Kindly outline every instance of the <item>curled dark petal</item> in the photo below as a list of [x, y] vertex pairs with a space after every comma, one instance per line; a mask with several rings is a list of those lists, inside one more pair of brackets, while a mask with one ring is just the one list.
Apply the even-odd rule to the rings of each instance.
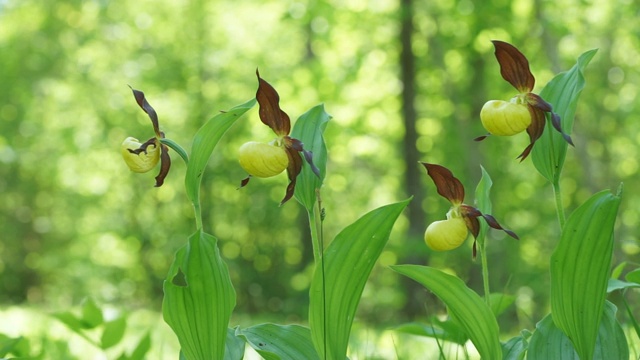
[[267, 82], [261, 78], [257, 69], [256, 73], [259, 82], [259, 86], [256, 94], [256, 98], [259, 104], [259, 116], [262, 122], [273, 130], [277, 135], [282, 136], [288, 135], [290, 131], [290, 118], [279, 106], [279, 96], [275, 89]]
[[551, 113], [551, 122], [553, 126], [563, 137], [570, 145], [575, 146], [571, 138], [568, 134], [564, 133], [561, 127], [561, 121], [560, 116], [556, 113]]
[[495, 48], [495, 55], [497, 60], [500, 65], [500, 69], [502, 77], [522, 93], [530, 92], [534, 87], [535, 83], [535, 79], [530, 70], [527, 58], [516, 48], [511, 44], [501, 41], [493, 40], [492, 42]]
[[129, 152], [137, 155], [141, 153], [142, 152], [146, 153], [147, 151], [147, 147], [151, 145], [157, 146], [157, 139], [156, 137], [152, 137], [144, 143], [140, 145], [141, 146], [137, 149], [127, 149]]
[[531, 125], [527, 128], [527, 132], [530, 138], [530, 143], [521, 154], [517, 157], [522, 161], [527, 158], [531, 151], [536, 141], [539, 139], [543, 132], [546, 121], [545, 114], [543, 111], [532, 105], [528, 104], [527, 107], [531, 114], [532, 118]]
[[285, 146], [290, 148], [303, 154], [305, 159], [316, 176], [320, 178], [320, 172], [313, 162], [313, 153], [304, 149], [304, 144], [299, 140], [288, 136], [284, 136], [283, 138], [285, 142]]
[[478, 215], [467, 214], [467, 216], [463, 216], [463, 218], [467, 226], [467, 227], [472, 234], [475, 240], [479, 234], [480, 229], [480, 225], [478, 220], [478, 216], [481, 216], [481, 214], [478, 210]]
[[476, 141], [482, 141], [491, 135], [490, 133], [474, 138], [473, 140]]
[[168, 153], [169, 149], [166, 145], [160, 143], [161, 147], [161, 156], [160, 160], [161, 162], [161, 166], [159, 174], [155, 178], [156, 182], [155, 187], [159, 187], [163, 185], [165, 179], [169, 172], [171, 164], [171, 159]]
[[464, 199], [464, 188], [461, 182], [455, 177], [453, 175], [451, 171], [444, 167], [439, 165], [426, 163], [427, 162], [419, 162], [426, 168], [428, 175], [432, 178], [437, 189], [438, 194], [447, 199], [453, 204], [461, 204]]
[[484, 214], [482, 216], [490, 227], [491, 227], [498, 230], [502, 230], [508, 234], [508, 235], [517, 240], [519, 240], [519, 238], [513, 231], [503, 228], [492, 215]]
[[161, 133], [159, 128], [159, 124], [158, 117], [156, 112], [153, 108], [147, 101], [143, 92], [138, 90], [133, 89], [130, 85], [130, 87], [134, 95], [134, 97], [137, 103], [142, 109], [146, 113], [147, 113], [152, 123], [156, 136], [161, 137]]
[[472, 248], [472, 259], [475, 260], [477, 256], [477, 241], [474, 237], [474, 240]]
[[288, 184], [285, 196], [280, 204], [281, 206], [286, 202], [292, 198], [294, 194], [297, 176], [298, 176], [302, 169], [302, 159], [298, 151], [290, 147], [285, 147], [289, 161], [289, 164], [287, 168], [287, 174], [290, 182]]
[[539, 95], [532, 93], [528, 93], [527, 95], [526, 93], [527, 102], [532, 105], [545, 112], [552, 112], [553, 108], [552, 105], [543, 99]]
[[240, 188], [245, 187], [249, 182], [251, 178], [251, 175], [248, 176], [248, 177], [242, 180], [241, 181], [239, 189]]

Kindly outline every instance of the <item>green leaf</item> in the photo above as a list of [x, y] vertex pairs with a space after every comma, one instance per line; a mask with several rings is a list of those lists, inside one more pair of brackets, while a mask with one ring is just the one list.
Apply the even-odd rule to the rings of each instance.
[[521, 335], [511, 338], [507, 342], [502, 344], [503, 360], [520, 360], [524, 359], [528, 347], [528, 343], [526, 335]]
[[238, 335], [244, 337], [249, 345], [261, 355], [266, 360], [297, 360], [301, 359], [310, 360], [320, 359], [313, 345], [309, 328], [295, 325], [261, 324], [237, 331]]
[[609, 279], [607, 284], [607, 288], [606, 293], [610, 293], [617, 290], [621, 290], [631, 288], [640, 288], [640, 284], [627, 282], [615, 279]]
[[630, 272], [625, 275], [625, 279], [630, 282], [633, 282], [637, 284], [640, 284], [640, 269], [636, 269]]
[[245, 350], [246, 345], [244, 340], [236, 335], [237, 329], [228, 328], [226, 340], [224, 360], [242, 360], [244, 356]]
[[126, 327], [126, 317], [120, 317], [105, 323], [103, 332], [101, 336], [101, 348], [106, 349], [115, 345], [119, 343], [122, 339], [124, 335]]
[[206, 359], [222, 359], [225, 351], [225, 343], [230, 315], [235, 305], [236, 298], [227, 267], [220, 256], [215, 237], [198, 230], [189, 238], [188, 243], [177, 251], [175, 259], [164, 282], [163, 317], [176, 334], [182, 349], [187, 359], [191, 360]]
[[301, 173], [298, 177], [294, 195], [299, 202], [311, 213], [316, 199], [316, 189], [320, 189], [326, 174], [327, 152], [323, 134], [330, 119], [330, 115], [325, 112], [324, 105], [321, 104], [309, 110], [298, 118], [291, 132], [291, 137], [295, 138], [303, 142], [305, 150], [313, 152], [313, 162], [320, 172], [320, 179], [315, 175], [306, 161], [303, 162], [303, 168]]
[[445, 321], [441, 321], [434, 317], [430, 318], [430, 324], [412, 323], [403, 324], [394, 329], [396, 331], [413, 335], [428, 337], [451, 342], [461, 345], [463, 345], [467, 342], [469, 338], [463, 330], [457, 323], [450, 319]]
[[222, 112], [216, 115], [205, 123], [194, 136], [191, 152], [191, 157], [188, 164], [185, 179], [185, 183], [187, 196], [195, 205], [199, 200], [200, 184], [205, 169], [213, 150], [222, 137], [241, 115], [253, 107], [257, 101], [254, 98], [245, 103], [237, 106], [226, 112]]
[[613, 229], [621, 197], [612, 194], [608, 191], [603, 191], [594, 195], [572, 213], [565, 225], [559, 242], [551, 258], [551, 306], [553, 319], [558, 328], [562, 329], [573, 342], [576, 349], [582, 359], [592, 359], [599, 324], [603, 311], [612, 258], [613, 246]]
[[102, 311], [95, 303], [91, 298], [86, 298], [82, 305], [82, 318], [80, 319], [83, 324], [85, 328], [90, 329], [94, 328], [102, 324], [104, 320], [103, 317]]
[[[490, 198], [490, 191], [493, 184], [491, 177], [481, 165], [481, 170], [482, 174], [481, 178], [476, 188], [475, 195], [477, 206], [480, 211], [484, 214], [491, 214], [492, 210], [492, 204]], [[480, 247], [484, 245], [486, 234], [488, 230], [488, 226], [485, 221], [480, 221], [480, 231], [477, 240]]]
[[[372, 269], [388, 240], [392, 227], [400, 214], [411, 199], [381, 207], [368, 213], [341, 231], [324, 252], [324, 261], [317, 262], [310, 289], [309, 322], [314, 346], [322, 359], [345, 359], [353, 319], [366, 282]], [[323, 280], [322, 272], [323, 262], [325, 275]], [[323, 303], [323, 291], [326, 295]]]
[[542, 360], [555, 359], [570, 360], [591, 359], [596, 360], [625, 359], [629, 359], [629, 351], [628, 346], [624, 332], [616, 319], [616, 307], [611, 303], [607, 301], [605, 304], [601, 323], [598, 328], [597, 337], [592, 355], [593, 356], [588, 358], [580, 357], [572, 345], [571, 341], [560, 329], [556, 327], [551, 314], [547, 316], [536, 325], [536, 329], [530, 340], [527, 360]]
[[151, 337], [148, 331], [145, 336], [141, 338], [138, 344], [134, 350], [128, 358], [130, 360], [144, 360], [147, 353], [151, 347]]
[[392, 265], [392, 269], [420, 283], [432, 292], [445, 303], [451, 316], [455, 318], [462, 327], [473, 343], [483, 359], [502, 359], [502, 349], [499, 339], [499, 329], [496, 319], [491, 310], [479, 295], [465, 285], [463, 281], [457, 277], [445, 273], [435, 268], [415, 265]]
[[489, 303], [493, 314], [497, 317], [500, 315], [515, 302], [515, 296], [506, 294], [498, 293], [490, 293], [490, 299]]
[[622, 299], [625, 306], [625, 310], [627, 311], [627, 314], [632, 325], [635, 331], [637, 336], [640, 338], [640, 325], [637, 320], [633, 313], [633, 311], [629, 305], [625, 297], [623, 295]]
[[[553, 105], [553, 111], [560, 116], [562, 130], [570, 136], [572, 130], [578, 99], [585, 85], [584, 70], [598, 50], [594, 49], [584, 53], [578, 58], [577, 62], [569, 71], [558, 74], [550, 81], [540, 93], [541, 98]], [[532, 160], [539, 173], [552, 183], [557, 182], [564, 164], [568, 144], [561, 134], [553, 128], [548, 120], [543, 133], [532, 150]]]
[[626, 261], [623, 261], [615, 267], [612, 271], [611, 278], [614, 279], [618, 279], [620, 276], [625, 267], [626, 267], [627, 263]]
[[0, 334], [0, 357], [4, 357], [10, 354], [20, 357], [27, 357], [29, 354], [29, 342], [27, 338], [21, 337], [11, 338], [3, 334]]

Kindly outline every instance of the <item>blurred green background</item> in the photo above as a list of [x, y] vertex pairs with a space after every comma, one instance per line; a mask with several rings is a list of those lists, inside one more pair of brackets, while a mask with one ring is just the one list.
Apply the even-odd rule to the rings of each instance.
[[[480, 263], [471, 259], [471, 240], [455, 251], [434, 254], [424, 244], [421, 234], [431, 221], [443, 219], [449, 205], [437, 192], [418, 160], [446, 165], [465, 185], [469, 204], [483, 165], [493, 178], [493, 215], [506, 227], [519, 233], [520, 242], [493, 230], [488, 247], [492, 289], [516, 295], [516, 305], [499, 320], [505, 333], [533, 327], [548, 311], [548, 260], [559, 233], [551, 190], [528, 159], [521, 163], [515, 159], [529, 142], [525, 134], [476, 142], [471, 139], [484, 133], [478, 113], [485, 100], [511, 98], [517, 91], [501, 78], [490, 39], [510, 41], [529, 57], [538, 92], [556, 73], [570, 68], [582, 51], [600, 49], [586, 72], [587, 84], [580, 102], [562, 183], [568, 213], [596, 191], [626, 184], [617, 229], [614, 265], [622, 261], [639, 262], [640, 181], [638, 175], [640, 52], [639, 0], [602, 1], [557, 0], [427, 1], [360, 0], [256, 1], [0, 0], [0, 303], [55, 310], [76, 306], [86, 295], [119, 308], [160, 310], [163, 280], [175, 252], [195, 229], [192, 211], [184, 192], [184, 162], [172, 151], [173, 169], [160, 189], [152, 187], [157, 170], [141, 175], [130, 173], [119, 155], [120, 144], [128, 135], [144, 140], [154, 135], [148, 117], [137, 107], [128, 85], [145, 92], [167, 136], [189, 150], [191, 137], [209, 117], [252, 98], [257, 88], [255, 69], [279, 91], [282, 108], [294, 119], [320, 102], [333, 117], [325, 133], [330, 157], [323, 195], [327, 239], [370, 209], [415, 195], [412, 208], [400, 219], [363, 295], [358, 315], [361, 322], [384, 328], [434, 313], [440, 306], [430, 294], [385, 268], [396, 263], [427, 264], [452, 271], [481, 293]], [[206, 228], [220, 239], [221, 251], [229, 265], [238, 296], [235, 324], [245, 315], [282, 323], [305, 322], [312, 253], [304, 209], [293, 200], [279, 208], [287, 183], [286, 174], [267, 180], [257, 179], [238, 191], [239, 181], [246, 176], [236, 160], [238, 146], [248, 141], [270, 141], [275, 135], [259, 121], [256, 107], [232, 128], [215, 151], [203, 182], [203, 209]]]

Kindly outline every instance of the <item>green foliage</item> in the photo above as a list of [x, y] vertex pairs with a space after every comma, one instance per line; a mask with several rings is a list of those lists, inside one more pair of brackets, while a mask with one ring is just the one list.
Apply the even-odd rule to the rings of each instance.
[[620, 201], [620, 197], [605, 190], [595, 195], [579, 208], [574, 211], [563, 230], [561, 238], [551, 258], [551, 303], [553, 322], [571, 338], [578, 354], [584, 359], [592, 359], [599, 326], [603, 311], [613, 251], [613, 229]]
[[[551, 313], [536, 325], [536, 329], [529, 342], [529, 346], [527, 356], [527, 360], [548, 359], [573, 359], [577, 360], [586, 358], [578, 355], [578, 353], [574, 347], [570, 338], [561, 330], [556, 326]], [[589, 359], [597, 360], [616, 359], [629, 359], [629, 350], [624, 332], [616, 319], [616, 307], [609, 302], [606, 302], [602, 316], [602, 320], [597, 329], [597, 338], [594, 342], [594, 347], [591, 351]]]
[[220, 256], [215, 237], [198, 230], [178, 252], [164, 283], [163, 315], [165, 320], [176, 334], [186, 358], [190, 360], [205, 359], [220, 359], [224, 356], [228, 325], [230, 316], [235, 304], [235, 293], [226, 265]]
[[456, 319], [469, 337], [482, 357], [488, 359], [502, 359], [502, 349], [499, 340], [499, 329], [496, 319], [491, 310], [483, 300], [472, 290], [467, 287], [461, 279], [430, 267], [411, 265], [398, 265], [391, 268], [403, 275], [407, 276], [423, 285], [441, 299], [447, 306], [450, 315]]
[[313, 343], [321, 358], [345, 360], [349, 337], [356, 310], [366, 282], [372, 269], [388, 240], [393, 225], [410, 200], [406, 200], [393, 204], [384, 206], [366, 214], [340, 232], [323, 253], [323, 260], [316, 263], [314, 275], [310, 288], [309, 321]]
[[309, 328], [297, 325], [260, 324], [237, 331], [237, 335], [243, 337], [250, 346], [266, 360], [291, 360], [304, 359], [315, 360], [319, 359], [318, 355], [311, 339], [311, 333]]
[[245, 350], [245, 342], [241, 337], [236, 336], [238, 330], [229, 328], [227, 332], [225, 348], [224, 360], [242, 360], [244, 356]]
[[[569, 71], [559, 74], [547, 84], [540, 94], [543, 99], [552, 104], [555, 112], [560, 115], [562, 128], [564, 132], [570, 135], [573, 127], [574, 118], [580, 95], [585, 85], [584, 70], [598, 50], [591, 50], [581, 55], [576, 64]], [[550, 182], [554, 184], [558, 182], [565, 161], [568, 144], [559, 132], [554, 129], [551, 124], [547, 124], [541, 137], [532, 150], [532, 161], [540, 173]]]

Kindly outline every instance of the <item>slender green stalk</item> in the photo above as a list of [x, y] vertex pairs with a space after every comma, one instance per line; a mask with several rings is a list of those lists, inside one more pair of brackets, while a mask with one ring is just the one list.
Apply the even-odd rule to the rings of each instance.
[[489, 307], [491, 307], [490, 298], [489, 274], [488, 263], [486, 252], [486, 242], [484, 236], [480, 235], [483, 238], [479, 239], [478, 244], [480, 244], [479, 249], [481, 260], [482, 272], [484, 293], [485, 301]]
[[202, 215], [201, 210], [200, 201], [199, 199], [193, 203], [196, 225], [197, 230], [202, 230], [203, 226]]
[[562, 198], [561, 190], [560, 187], [559, 180], [552, 183], [553, 187], [557, 214], [561, 230], [563, 229], [565, 224], [566, 220]]
[[314, 256], [316, 267], [320, 265], [322, 289], [322, 301], [323, 325], [323, 337], [324, 357], [326, 360], [327, 346], [326, 340], [327, 336], [326, 331], [327, 326], [326, 321], [326, 289], [325, 278], [324, 255], [324, 249], [323, 226], [324, 215], [322, 206], [322, 202], [319, 189], [316, 189], [316, 205], [313, 210], [309, 212], [309, 219]]

